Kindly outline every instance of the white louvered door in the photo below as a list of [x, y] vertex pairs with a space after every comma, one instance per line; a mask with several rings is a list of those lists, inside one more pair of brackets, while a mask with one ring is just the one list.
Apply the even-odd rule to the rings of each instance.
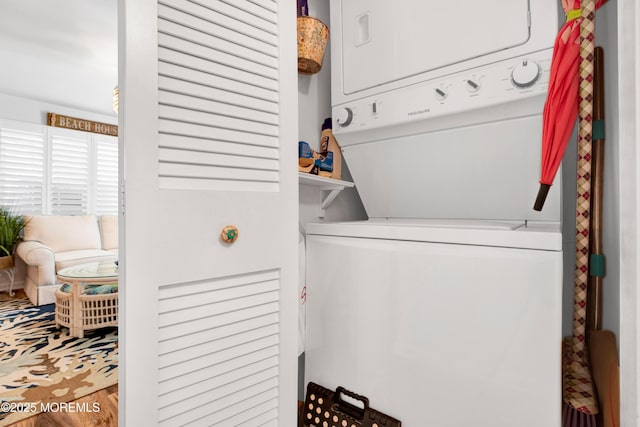
[[[297, 168], [297, 96], [295, 3], [291, 0], [120, 0], [120, 151], [124, 193], [121, 235], [121, 323], [120, 426], [295, 426], [296, 413]], [[220, 239], [220, 231], [229, 224], [238, 227], [239, 238], [229, 245]]]

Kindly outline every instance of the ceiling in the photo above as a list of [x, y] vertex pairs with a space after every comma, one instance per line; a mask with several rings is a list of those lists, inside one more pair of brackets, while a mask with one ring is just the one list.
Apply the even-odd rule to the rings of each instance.
[[89, 111], [112, 115], [112, 90], [117, 84], [117, 0], [2, 0], [0, 6], [0, 92]]

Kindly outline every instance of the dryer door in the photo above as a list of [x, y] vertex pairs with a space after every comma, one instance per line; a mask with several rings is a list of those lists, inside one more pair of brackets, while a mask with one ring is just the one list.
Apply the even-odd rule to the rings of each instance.
[[402, 0], [392, 2], [385, 0], [342, 0], [340, 5], [343, 55], [344, 93], [349, 94], [411, 76], [525, 44], [530, 37], [529, 0], [468, 0], [444, 1]]

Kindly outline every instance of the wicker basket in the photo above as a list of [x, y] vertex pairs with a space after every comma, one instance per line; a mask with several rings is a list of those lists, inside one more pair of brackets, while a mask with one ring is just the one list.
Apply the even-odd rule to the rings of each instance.
[[0, 257], [0, 270], [4, 270], [5, 269], [14, 267], [13, 256], [2, 256], [4, 257]]
[[298, 16], [297, 21], [298, 51], [298, 71], [303, 74], [313, 74], [318, 73], [321, 69], [324, 55], [329, 34], [329, 29], [323, 22], [315, 18], [307, 16]]
[[59, 290], [56, 290], [55, 295], [56, 299], [55, 308], [55, 319], [56, 325], [71, 328], [73, 318], [72, 305], [72, 293], [68, 292], [63, 292]]
[[92, 329], [111, 326], [118, 326], [118, 292], [113, 293], [98, 295], [80, 295], [79, 299], [81, 303], [79, 324], [77, 326], [83, 330], [87, 330]]
[[83, 335], [84, 331], [111, 326], [118, 326], [118, 293], [100, 294], [93, 295], [81, 293], [78, 297], [79, 303], [78, 318], [74, 320], [73, 293], [56, 290], [55, 319], [57, 325], [67, 327], [71, 329], [76, 329]]

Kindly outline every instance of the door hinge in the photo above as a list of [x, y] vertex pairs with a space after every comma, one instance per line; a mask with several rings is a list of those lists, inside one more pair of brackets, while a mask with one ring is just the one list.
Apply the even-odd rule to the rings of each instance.
[[125, 213], [125, 181], [121, 179], [120, 183], [119, 194], [119, 198], [120, 212], [123, 216]]

